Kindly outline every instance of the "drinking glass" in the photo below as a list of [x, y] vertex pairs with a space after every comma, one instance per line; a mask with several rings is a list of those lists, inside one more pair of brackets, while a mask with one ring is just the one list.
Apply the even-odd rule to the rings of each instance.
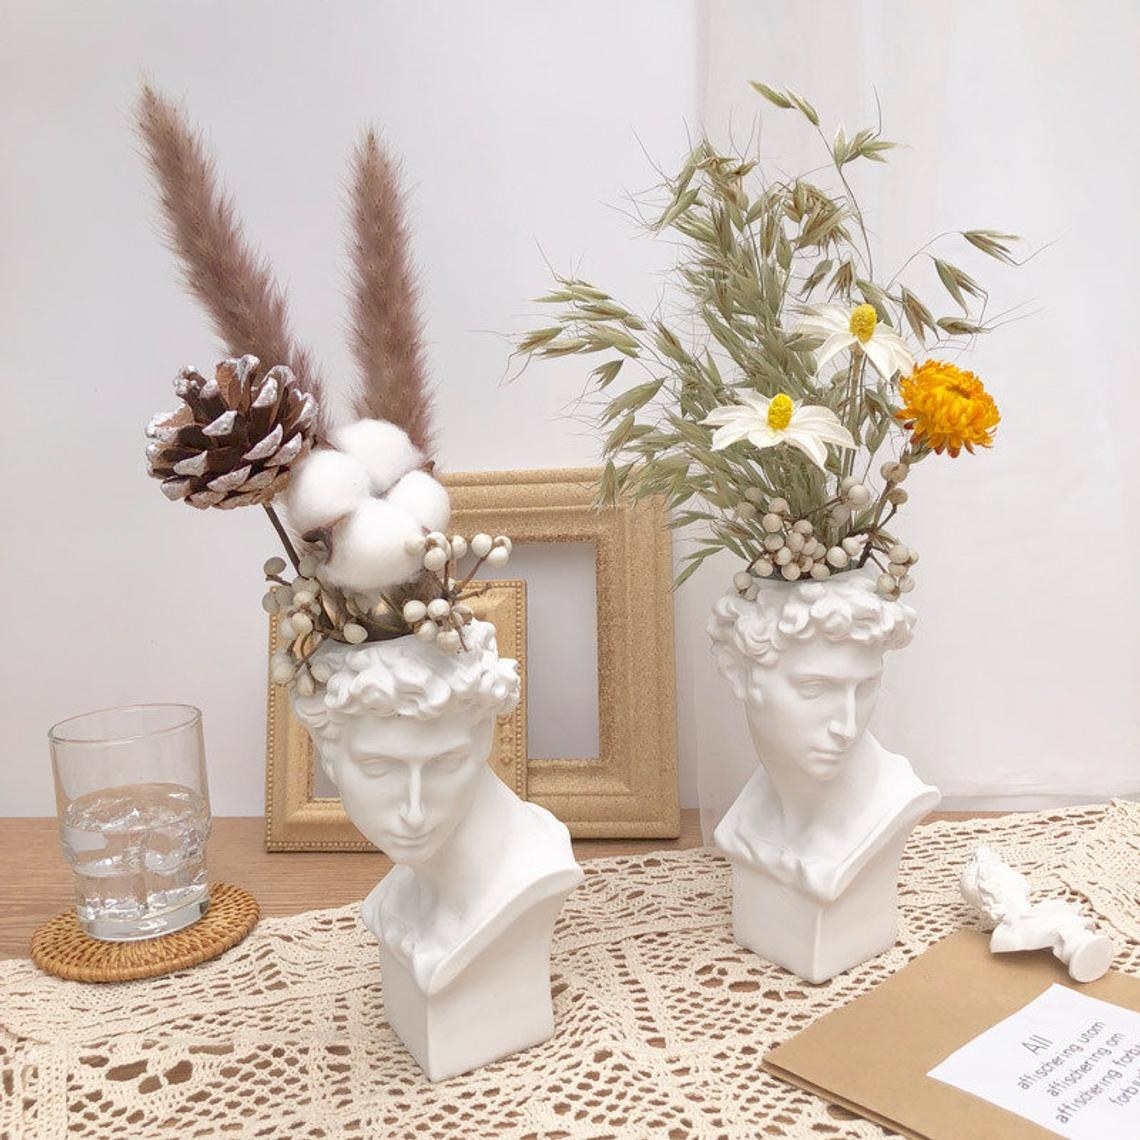
[[210, 905], [204, 852], [211, 825], [200, 710], [182, 704], [149, 704], [106, 709], [63, 720], [49, 730], [62, 848], [73, 870], [78, 923], [85, 932], [98, 940], [135, 941], [170, 933], [192, 924]]

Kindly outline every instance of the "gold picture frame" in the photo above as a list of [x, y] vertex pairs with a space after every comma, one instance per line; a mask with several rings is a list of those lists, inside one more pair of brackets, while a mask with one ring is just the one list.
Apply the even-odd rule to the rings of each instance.
[[[528, 759], [524, 699], [521, 719], [508, 733], [510, 761], [493, 752], [492, 765], [523, 797], [546, 807], [566, 823], [575, 838], [672, 838], [680, 833], [677, 773], [671, 534], [663, 507], [653, 502], [599, 509], [594, 505], [598, 474], [594, 468], [474, 473], [443, 476], [452, 498], [451, 530], [463, 534], [508, 534], [515, 543], [586, 543], [595, 549], [599, 756]], [[305, 730], [293, 719], [285, 690], [270, 684], [267, 741], [266, 847], [270, 850], [369, 850], [335, 799], [313, 797], [313, 754]], [[500, 626], [500, 611], [485, 614], [498, 627], [500, 652], [525, 660], [525, 613], [514, 612], [516, 644], [507, 625]], [[512, 608], [499, 597], [501, 587], [521, 587], [523, 583], [499, 583], [485, 596], [490, 604]]]

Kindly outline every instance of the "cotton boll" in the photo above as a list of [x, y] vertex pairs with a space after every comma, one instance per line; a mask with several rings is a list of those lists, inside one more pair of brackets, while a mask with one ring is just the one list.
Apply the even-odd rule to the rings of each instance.
[[421, 558], [406, 551], [405, 544], [409, 535], [420, 532], [417, 523], [404, 511], [383, 500], [368, 498], [332, 531], [332, 555], [324, 567], [323, 575], [327, 583], [357, 592], [385, 589], [414, 577], [422, 568]]
[[367, 471], [359, 462], [342, 452], [322, 447], [312, 452], [294, 472], [283, 497], [286, 518], [292, 530], [301, 535], [325, 526], [349, 514], [368, 497], [370, 490]]
[[450, 502], [446, 488], [426, 472], [415, 470], [403, 476], [387, 496], [387, 501], [407, 512], [429, 531], [444, 531], [450, 518]]
[[386, 494], [403, 475], [422, 466], [425, 458], [402, 429], [387, 421], [374, 419], [363, 419], [339, 428], [332, 432], [331, 441], [335, 446], [352, 457], [366, 469], [373, 493], [381, 495]]

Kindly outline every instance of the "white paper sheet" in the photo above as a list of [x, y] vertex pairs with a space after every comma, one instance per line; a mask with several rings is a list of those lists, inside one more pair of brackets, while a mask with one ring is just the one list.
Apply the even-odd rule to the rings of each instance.
[[1026, 1006], [960, 1048], [927, 1075], [996, 1104], [1070, 1140], [1138, 1140], [1140, 1136], [1140, 1014], [1056, 984]]

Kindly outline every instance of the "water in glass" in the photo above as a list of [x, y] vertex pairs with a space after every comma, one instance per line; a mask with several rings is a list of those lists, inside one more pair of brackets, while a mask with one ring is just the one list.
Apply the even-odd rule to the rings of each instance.
[[66, 855], [74, 870], [77, 914], [81, 926], [94, 937], [110, 940], [136, 940], [182, 928], [205, 912], [209, 902], [204, 850], [211, 826], [208, 800], [198, 791], [173, 783], [141, 783], [101, 789], [69, 802], [61, 818], [61, 836]]

